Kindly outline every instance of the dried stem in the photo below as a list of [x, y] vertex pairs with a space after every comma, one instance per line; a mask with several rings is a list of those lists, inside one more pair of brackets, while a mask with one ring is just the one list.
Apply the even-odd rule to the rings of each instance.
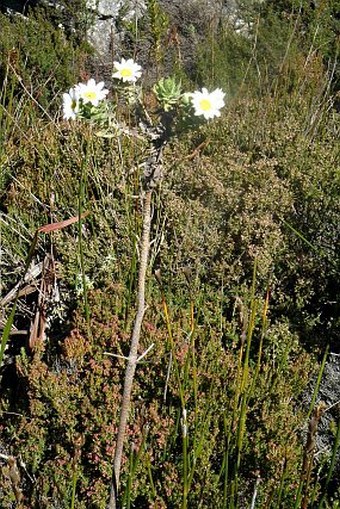
[[117, 499], [124, 440], [130, 407], [133, 382], [138, 359], [138, 348], [141, 330], [145, 309], [145, 284], [148, 262], [150, 243], [151, 211], [151, 207], [152, 189], [146, 191], [144, 198], [143, 219], [143, 227], [140, 251], [140, 261], [138, 278], [137, 305], [136, 316], [131, 339], [130, 351], [125, 376], [124, 386], [119, 425], [114, 461], [114, 470], [112, 478], [110, 498], [108, 509], [117, 509]]

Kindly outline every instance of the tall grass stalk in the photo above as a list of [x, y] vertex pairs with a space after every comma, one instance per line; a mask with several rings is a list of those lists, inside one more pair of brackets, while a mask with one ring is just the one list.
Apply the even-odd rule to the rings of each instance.
[[[328, 356], [329, 346], [327, 346], [323, 356], [318, 375], [306, 418], [309, 423], [309, 430], [305, 452], [304, 465], [303, 465], [299, 484], [297, 489], [294, 509], [298, 509], [303, 501], [303, 492], [305, 492], [304, 498], [307, 496], [308, 486], [310, 481], [314, 450], [313, 452], [314, 447], [313, 443], [314, 437], [317, 431], [318, 417], [318, 409], [315, 405], [321, 384], [323, 374]], [[312, 450], [307, 450], [308, 446], [308, 441], [312, 442], [309, 448]], [[309, 468], [306, 472], [306, 467], [306, 466]], [[314, 422], [316, 422], [315, 426], [313, 427]], [[307, 460], [309, 461], [307, 466]]]
[[85, 316], [89, 335], [91, 338], [90, 314], [90, 310], [88, 300], [88, 292], [85, 265], [83, 243], [83, 224], [82, 217], [85, 210], [85, 206], [87, 185], [87, 171], [91, 149], [91, 145], [89, 140], [82, 139], [82, 144], [85, 145], [85, 151], [83, 149], [80, 153], [85, 153], [85, 157], [82, 159], [81, 168], [81, 172], [79, 184], [78, 199], [78, 215], [79, 219], [78, 224], [78, 239], [79, 261], [81, 274], [82, 290], [82, 294], [84, 305]]
[[319, 372], [318, 370], [318, 375], [313, 393], [307, 416], [306, 417], [307, 421], [309, 419], [314, 409], [316, 400], [319, 393], [320, 388], [323, 374], [328, 357], [329, 349], [329, 345], [328, 345], [325, 350], [320, 367]]
[[75, 509], [75, 508], [76, 488], [78, 476], [76, 470], [74, 469], [72, 477], [72, 487], [71, 500], [70, 509]]
[[337, 425], [337, 429], [335, 437], [331, 460], [330, 463], [328, 470], [326, 480], [323, 489], [323, 494], [318, 506], [318, 509], [324, 509], [326, 500], [328, 487], [333, 475], [334, 468], [336, 463], [337, 454], [339, 450], [340, 446], [340, 421], [338, 421]]
[[163, 289], [162, 290], [162, 301], [163, 309], [167, 330], [168, 335], [167, 337], [169, 342], [170, 350], [170, 365], [174, 367], [176, 379], [177, 381], [182, 411], [185, 407], [185, 398], [184, 393], [185, 395], [183, 384], [181, 378], [180, 371], [177, 359], [175, 353], [175, 345], [173, 335], [169, 309], [165, 296]]
[[[167, 327], [170, 351], [170, 355], [181, 406], [174, 432], [174, 436], [180, 436], [182, 449], [181, 470], [182, 492], [181, 509], [187, 509], [190, 505], [190, 493], [194, 479], [197, 463], [204, 451], [206, 442], [213, 417], [212, 410], [208, 404], [206, 408], [201, 406], [198, 395], [199, 380], [198, 380], [195, 339], [197, 315], [201, 312], [199, 296], [193, 294], [191, 284], [189, 284], [190, 298], [190, 305], [188, 313], [189, 330], [187, 335], [188, 347], [182, 367], [180, 367], [176, 354], [176, 347], [173, 336], [171, 315], [163, 289], [162, 294], [163, 311]], [[212, 401], [213, 395], [213, 384], [211, 384], [209, 392], [211, 399], [207, 396], [207, 401]], [[189, 422], [190, 412], [193, 417]]]
[[284, 493], [284, 488], [288, 475], [287, 477], [286, 459], [283, 466], [283, 467], [278, 490], [277, 494], [277, 498], [275, 504], [274, 506], [273, 504], [273, 509], [281, 509], [282, 505], [282, 497]]
[[262, 317], [262, 322], [260, 339], [257, 360], [256, 368], [254, 373], [251, 391], [252, 392], [255, 386], [260, 372], [263, 349], [264, 338], [266, 334], [268, 322], [268, 314], [270, 294], [270, 290], [268, 287], [263, 308]]
[[323, 403], [321, 403], [314, 408], [309, 420], [307, 436], [304, 452], [304, 454], [299, 485], [297, 489], [294, 509], [307, 509], [310, 501], [310, 495], [309, 490], [312, 478], [314, 459], [316, 438], [317, 430], [321, 417], [324, 412], [325, 408]]
[[[238, 379], [236, 392], [234, 402], [234, 409], [232, 422], [236, 429], [236, 442], [234, 448], [234, 465], [230, 487], [230, 509], [237, 508], [238, 502], [239, 474], [241, 463], [245, 432], [246, 430], [247, 406], [248, 400], [250, 395], [248, 387], [249, 377], [249, 367], [250, 349], [256, 320], [257, 304], [255, 297], [256, 285], [257, 262], [255, 259], [250, 297], [250, 311], [249, 316], [243, 324], [244, 329], [242, 332], [241, 346], [239, 358], [237, 379]], [[226, 461], [229, 463], [231, 459], [228, 450]], [[230, 429], [228, 436], [228, 442], [230, 445], [231, 437], [229, 434], [233, 431]], [[245, 342], [245, 352], [243, 357], [244, 344]]]
[[182, 480], [183, 488], [181, 509], [187, 509], [188, 497], [190, 487], [189, 476], [188, 438], [188, 429], [187, 416], [185, 392], [185, 385], [186, 377], [182, 382], [182, 377], [176, 356], [175, 347], [169, 310], [165, 295], [163, 290], [161, 287], [162, 297], [162, 301], [165, 320], [167, 328], [170, 351], [170, 371], [173, 364], [181, 403], [181, 415], [180, 422], [182, 446], [182, 462], [183, 466], [182, 473]]
[[187, 509], [189, 488], [188, 478], [189, 476], [189, 467], [188, 444], [188, 432], [187, 415], [187, 411], [184, 407], [182, 410], [181, 429], [182, 427], [182, 443], [183, 465], [183, 496], [181, 508], [183, 509]]
[[9, 91], [8, 82], [9, 65], [7, 64], [0, 94], [0, 150], [3, 151], [4, 143], [3, 143], [6, 135], [9, 136], [9, 130], [11, 123], [11, 119], [10, 112], [12, 111], [14, 102], [14, 85], [12, 81], [11, 85], [11, 89]]
[[133, 443], [130, 450], [129, 467], [128, 479], [122, 502], [123, 507], [127, 509], [131, 509], [132, 499], [133, 481], [134, 481], [137, 469], [140, 462], [145, 453], [147, 434], [143, 433], [142, 441], [137, 451]]

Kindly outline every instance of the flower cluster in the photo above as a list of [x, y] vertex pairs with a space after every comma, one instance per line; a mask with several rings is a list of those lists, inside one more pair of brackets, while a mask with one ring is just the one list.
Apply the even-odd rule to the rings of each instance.
[[[176, 106], [186, 108], [186, 112], [198, 117], [203, 117], [208, 120], [221, 115], [221, 110], [225, 104], [224, 100], [225, 94], [219, 87], [210, 93], [205, 87], [192, 93], [182, 93], [180, 84], [176, 83], [172, 78], [162, 78], [155, 86], [153, 90], [160, 104], [164, 111], [168, 111], [172, 109]], [[94, 79], [89, 79], [86, 84], [80, 83], [69, 90], [69, 92], [63, 94], [63, 119], [74, 119], [82, 114], [84, 109], [89, 106], [97, 108], [99, 104], [108, 95], [108, 90], [104, 88], [104, 82], [96, 83]], [[132, 59], [127, 60], [123, 58], [120, 62], [114, 61], [114, 69], [113, 78], [122, 81], [128, 90], [135, 90], [135, 84], [142, 74], [142, 68]]]
[[104, 88], [104, 82], [96, 83], [94, 79], [89, 79], [86, 84], [80, 83], [71, 88], [68, 93], [63, 93], [63, 118], [67, 120], [70, 119], [75, 119], [80, 113], [83, 106], [88, 104], [97, 107], [101, 101], [105, 98], [109, 91]]

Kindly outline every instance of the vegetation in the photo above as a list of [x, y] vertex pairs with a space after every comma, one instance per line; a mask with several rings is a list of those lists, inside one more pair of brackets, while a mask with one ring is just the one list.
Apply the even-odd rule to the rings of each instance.
[[[189, 31], [196, 48], [185, 60], [183, 32], [173, 39], [172, 12], [162, 13], [157, 2], [149, 1], [149, 16], [131, 37], [137, 47], [146, 40], [153, 43], [143, 99], [146, 108], [156, 117], [154, 92], [147, 86], [154, 76], [152, 64], [156, 57], [158, 75], [170, 68], [190, 91], [202, 86], [223, 88], [229, 100], [220, 118], [170, 140], [162, 154], [164, 177], [152, 193], [151, 237], [146, 289], [146, 304], [120, 478], [119, 508], [304, 508], [337, 509], [339, 496], [335, 480], [340, 433], [340, 421], [333, 420], [329, 431], [334, 437], [332, 449], [314, 454], [319, 421], [330, 409], [317, 398], [328, 351], [338, 353], [339, 322], [339, 223], [340, 203], [338, 83], [338, 67], [331, 39], [337, 20], [328, 16], [338, 2], [312, 10], [307, 2], [244, 2], [244, 15], [250, 30], [239, 33], [227, 24], [206, 19], [204, 39], [197, 36], [193, 15]], [[143, 164], [149, 156], [149, 144], [135, 136], [98, 136], [98, 128], [92, 123], [62, 120], [62, 93], [88, 75], [90, 48], [54, 26], [40, 13], [26, 20], [1, 17], [0, 68], [3, 83], [0, 99], [0, 224], [1, 246], [0, 271], [1, 378], [0, 427], [0, 505], [4, 508], [104, 508], [108, 505], [126, 365], [135, 317], [143, 217]], [[119, 119], [135, 128], [127, 97], [116, 106]], [[301, 44], [301, 25], [309, 40]]]

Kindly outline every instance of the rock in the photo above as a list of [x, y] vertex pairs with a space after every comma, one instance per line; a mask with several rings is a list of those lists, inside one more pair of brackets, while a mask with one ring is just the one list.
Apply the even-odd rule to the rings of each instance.
[[[64, 28], [70, 33], [77, 31], [86, 32], [86, 37], [95, 50], [97, 58], [102, 66], [111, 66], [114, 59], [119, 59], [123, 56], [127, 46], [131, 46], [131, 39], [124, 22], [139, 20], [147, 13], [147, 0], [77, 0], [77, 5], [85, 7], [77, 10], [74, 4], [69, 7], [59, 0], [0, 0], [0, 8], [27, 15], [30, 8], [45, 6], [51, 16], [59, 27]], [[180, 49], [182, 55], [188, 64], [184, 66], [190, 70], [190, 62], [194, 60], [197, 44], [204, 35], [207, 29], [212, 30], [221, 23], [228, 22], [235, 25], [235, 29], [244, 30], [243, 23], [239, 15], [238, 0], [158, 0], [161, 8], [169, 17], [170, 30], [175, 30], [179, 37]], [[140, 41], [140, 46], [145, 47], [139, 50], [143, 53], [148, 41]], [[76, 15], [72, 14], [75, 9]]]
[[86, 27], [86, 35], [89, 41], [93, 46], [102, 63], [108, 62], [112, 62], [112, 48], [119, 47], [124, 35], [121, 25], [122, 21], [129, 21], [133, 19], [138, 19], [146, 12], [146, 4], [144, 0], [87, 0], [79, 1], [79, 5], [84, 5], [84, 9], [77, 11], [78, 20], [72, 19], [72, 10], [74, 10], [74, 5], [69, 8], [62, 2], [55, 0], [0, 0], [0, 9], [5, 12], [28, 15], [30, 9], [37, 7], [46, 7], [52, 19], [58, 20], [58, 27], [74, 31], [76, 26]]
[[[326, 409], [321, 419], [318, 431], [316, 443], [320, 455], [323, 452], [327, 452], [331, 453], [334, 445], [334, 435], [331, 430], [332, 426], [332, 422], [339, 426], [340, 422], [340, 356], [338, 355], [331, 354], [326, 364], [321, 383], [318, 397], [318, 401], [322, 401], [326, 404]], [[338, 456], [338, 470], [340, 474], [340, 459]]]
[[[337, 354], [330, 354], [325, 366], [316, 403], [316, 405], [323, 405], [324, 409], [317, 430], [315, 441], [315, 452], [316, 464], [323, 464], [326, 458], [326, 475], [330, 460], [333, 451], [335, 440], [334, 432], [340, 424], [340, 356]], [[332, 479], [339, 479], [340, 475], [340, 450], [338, 450], [334, 469]], [[316, 378], [311, 385], [305, 401], [309, 407], [316, 382]]]
[[[146, 5], [144, 0], [88, 0], [87, 5], [92, 17], [87, 35], [89, 42], [92, 44], [103, 63], [112, 61], [112, 54], [120, 51], [121, 44], [125, 32], [118, 28], [118, 21], [130, 21], [134, 19], [139, 20], [146, 11]], [[114, 55], [114, 58], [118, 58], [118, 55]]]

